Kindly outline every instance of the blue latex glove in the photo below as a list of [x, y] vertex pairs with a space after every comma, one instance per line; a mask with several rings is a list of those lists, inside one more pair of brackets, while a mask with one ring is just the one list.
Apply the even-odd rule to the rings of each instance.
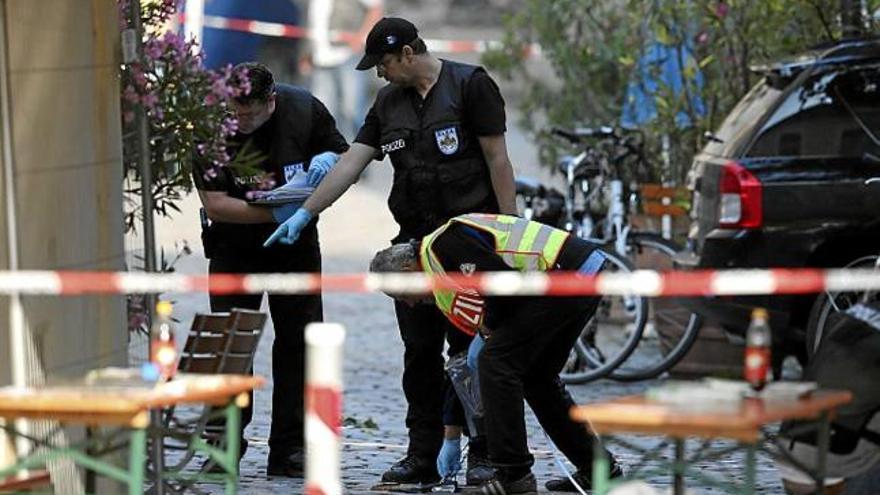
[[459, 471], [461, 467], [461, 454], [460, 437], [453, 439], [445, 439], [437, 458], [437, 469], [440, 476], [443, 477], [450, 476]]
[[481, 335], [478, 333], [473, 339], [468, 349], [466, 361], [468, 367], [472, 375], [476, 376], [478, 367], [478, 358], [485, 342]]
[[291, 203], [286, 203], [272, 208], [272, 213], [273, 217], [277, 223], [281, 224], [291, 217], [297, 210], [302, 204], [301, 202]]
[[339, 158], [338, 154], [331, 152], [325, 152], [312, 157], [307, 173], [307, 184], [311, 187], [317, 187], [318, 185], [337, 162]]
[[278, 241], [283, 244], [291, 245], [297, 240], [301, 232], [312, 219], [312, 214], [307, 210], [300, 208], [291, 216], [286, 220], [268, 237], [262, 246], [267, 247]]

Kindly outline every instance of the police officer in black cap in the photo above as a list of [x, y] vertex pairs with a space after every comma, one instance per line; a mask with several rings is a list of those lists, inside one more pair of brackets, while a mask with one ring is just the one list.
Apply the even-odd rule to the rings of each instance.
[[[482, 67], [438, 59], [429, 53], [415, 26], [403, 18], [382, 18], [368, 34], [364, 56], [357, 67], [361, 71], [376, 67], [377, 75], [390, 83], [380, 90], [350, 150], [346, 152], [321, 185], [295, 214], [280, 226], [266, 242], [294, 243], [309, 220], [342, 195], [358, 178], [370, 161], [389, 156], [395, 172], [388, 205], [401, 231], [392, 241], [396, 243], [423, 237], [456, 215], [472, 212], [516, 214], [514, 176], [506, 147], [504, 102], [495, 83]], [[435, 460], [443, 442], [443, 400], [446, 383], [443, 367], [444, 340], [448, 340], [451, 354], [466, 349], [470, 339], [456, 330], [433, 305], [394, 304], [405, 350], [403, 388], [408, 404], [406, 423], [409, 430], [408, 454], [383, 474], [382, 482], [403, 484], [432, 482], [438, 479]], [[472, 444], [468, 465], [468, 483], [480, 483], [491, 476], [481, 446]]]
[[[245, 154], [257, 160], [256, 167], [282, 189], [292, 178], [303, 177], [310, 186], [317, 186], [348, 146], [324, 105], [306, 90], [286, 84], [275, 84], [272, 73], [262, 64], [246, 63], [236, 67], [237, 72], [245, 70], [249, 92], [228, 102], [238, 119], [238, 129], [227, 152], [232, 156]], [[197, 161], [194, 171], [195, 183], [207, 217], [203, 226], [203, 239], [211, 273], [321, 272], [321, 260], [316, 219], [304, 226], [301, 241], [294, 246], [277, 245], [267, 249], [262, 246], [264, 239], [296, 210], [296, 205], [256, 206], [247, 202], [248, 197], [261, 188], [260, 179], [230, 165], [216, 171]], [[304, 328], [307, 323], [323, 319], [321, 294], [299, 295], [270, 294], [268, 298], [275, 334], [272, 351], [273, 373], [272, 413], [267, 474], [271, 476], [303, 477], [304, 469], [304, 395], [305, 353]], [[259, 309], [263, 294], [210, 295], [211, 311], [224, 313], [234, 307]], [[243, 410], [242, 432], [253, 416], [252, 405]], [[242, 456], [248, 444], [242, 439]]]

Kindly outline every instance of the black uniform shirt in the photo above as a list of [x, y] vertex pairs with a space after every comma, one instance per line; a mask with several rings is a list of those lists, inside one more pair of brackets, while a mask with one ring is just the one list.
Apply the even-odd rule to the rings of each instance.
[[[341, 153], [348, 149], [348, 144], [336, 128], [335, 121], [326, 108], [317, 98], [308, 95], [311, 114], [310, 118], [299, 116], [290, 99], [291, 91], [304, 92], [300, 89], [289, 89], [284, 85], [277, 85], [276, 108], [269, 120], [249, 135], [238, 134], [231, 138], [227, 151], [233, 158], [238, 152], [262, 154], [265, 158], [258, 167], [272, 175], [276, 187], [285, 183], [284, 167], [294, 162], [303, 162], [305, 169], [311, 157], [326, 151]], [[229, 247], [256, 249], [261, 248], [263, 242], [277, 227], [276, 223], [248, 224], [213, 222], [211, 229], [213, 238]], [[193, 171], [194, 181], [198, 189], [206, 191], [225, 191], [229, 196], [239, 199], [247, 199], [247, 192], [258, 189], [259, 185], [254, 177], [241, 176], [230, 166], [220, 168], [214, 178], [205, 178], [204, 167], [196, 163]], [[289, 127], [310, 122], [310, 129], [288, 129]]]
[[[506, 130], [505, 104], [498, 87], [492, 78], [484, 70], [480, 69], [474, 72], [464, 89], [464, 114], [463, 123], [478, 136], [487, 136], [504, 134]], [[381, 149], [381, 123], [375, 109], [371, 108], [367, 115], [355, 141], [377, 149]], [[415, 88], [406, 88], [416, 112], [420, 115], [426, 99], [431, 98], [433, 91], [429, 91], [424, 100]]]
[[[505, 271], [515, 271], [515, 269], [507, 265], [497, 253], [493, 236], [487, 232], [459, 223], [455, 222], [435, 239], [432, 248], [446, 273], [465, 273], [464, 264], [471, 265], [475, 268], [474, 272]], [[595, 247], [591, 243], [570, 234], [565, 242], [553, 269], [566, 270], [577, 270]], [[484, 325], [491, 330], [505, 314], [510, 314], [519, 297], [534, 297], [532, 296], [485, 296]]]
[[[235, 157], [245, 143], [250, 140], [248, 152], [258, 152], [269, 158], [260, 165], [261, 169], [272, 174], [276, 187], [282, 185], [285, 181], [282, 167], [284, 163], [278, 163], [272, 155], [287, 153], [284, 149], [273, 153], [273, 138], [280, 120], [277, 108], [269, 120], [249, 135], [237, 134], [230, 139], [227, 151], [231, 157]], [[316, 98], [312, 97], [312, 128], [306, 151], [306, 159], [326, 151], [342, 153], [348, 149], [348, 145], [336, 127], [335, 121], [325, 106]], [[194, 172], [194, 180], [197, 188], [206, 191], [226, 191], [230, 196], [240, 199], [246, 199], [246, 192], [256, 189], [256, 184], [247, 184], [247, 179], [236, 176], [232, 167], [222, 167], [215, 178], [205, 178], [204, 167], [197, 163]]]

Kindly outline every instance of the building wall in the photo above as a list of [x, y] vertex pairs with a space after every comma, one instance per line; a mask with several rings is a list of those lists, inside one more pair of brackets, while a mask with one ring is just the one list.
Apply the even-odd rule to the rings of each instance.
[[[9, 139], [0, 141], [0, 243], [0, 269], [12, 268], [10, 244], [17, 248], [19, 270], [119, 270], [123, 268], [123, 236], [121, 178], [121, 139], [117, 74], [119, 34], [115, 0], [0, 0], [0, 49], [5, 52], [0, 65], [0, 76], [8, 89], [8, 97], [0, 102], [0, 132]], [[117, 296], [70, 297], [23, 296], [26, 381], [33, 384], [79, 374], [90, 368], [127, 363], [127, 336], [124, 297]], [[13, 381], [10, 351], [10, 297], [0, 297], [0, 386]], [[69, 461], [49, 464], [55, 489], [62, 493], [81, 493], [85, 486]], [[6, 185], [13, 184], [15, 221], [8, 220]], [[76, 441], [82, 429], [71, 429], [59, 441]], [[97, 487], [100, 492], [117, 491], [118, 486], [101, 481]], [[52, 426], [36, 422], [30, 426], [38, 436]]]
[[[9, 90], [8, 112], [10, 116], [11, 156], [17, 218], [16, 233], [20, 269], [113, 270], [123, 269], [121, 174], [121, 145], [117, 72], [119, 39], [115, 0], [6, 0], [2, 2], [6, 57], [5, 73]], [[29, 379], [76, 374], [93, 367], [126, 362], [125, 299], [115, 296], [57, 298], [28, 296], [22, 302], [34, 356], [29, 356]], [[9, 266], [6, 204], [2, 205], [0, 260], [5, 268]], [[8, 326], [8, 301], [3, 300], [1, 326]], [[9, 370], [0, 364], [0, 382], [9, 383]], [[0, 352], [8, 352], [8, 342], [3, 342]]]

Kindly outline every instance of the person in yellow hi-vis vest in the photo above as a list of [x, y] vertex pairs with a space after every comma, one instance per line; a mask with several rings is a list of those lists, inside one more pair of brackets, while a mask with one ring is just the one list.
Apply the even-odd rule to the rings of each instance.
[[[568, 417], [574, 403], [558, 376], [579, 334], [596, 310], [600, 298], [592, 296], [551, 297], [529, 296], [484, 296], [473, 290], [436, 290], [433, 295], [435, 304], [457, 328], [471, 335], [477, 334], [469, 351], [469, 359], [475, 354], [490, 461], [497, 472], [495, 478], [463, 492], [488, 495], [537, 493], [537, 482], [530, 469], [534, 460], [528, 449], [525, 425], [523, 399], [527, 401], [553, 442], [579, 470], [573, 477], [584, 489], [589, 489], [595, 435]], [[593, 274], [602, 269], [606, 258], [594, 244], [547, 225], [513, 216], [494, 214], [466, 214], [454, 218], [416, 243], [397, 244], [376, 254], [369, 269], [375, 272], [423, 271], [434, 276], [457, 272], [467, 275], [479, 272], [565, 270]], [[577, 491], [567, 478], [550, 480], [546, 485], [550, 491]], [[414, 303], [426, 296], [389, 294], [405, 302]], [[623, 470], [612, 457], [612, 477], [620, 476]]]

